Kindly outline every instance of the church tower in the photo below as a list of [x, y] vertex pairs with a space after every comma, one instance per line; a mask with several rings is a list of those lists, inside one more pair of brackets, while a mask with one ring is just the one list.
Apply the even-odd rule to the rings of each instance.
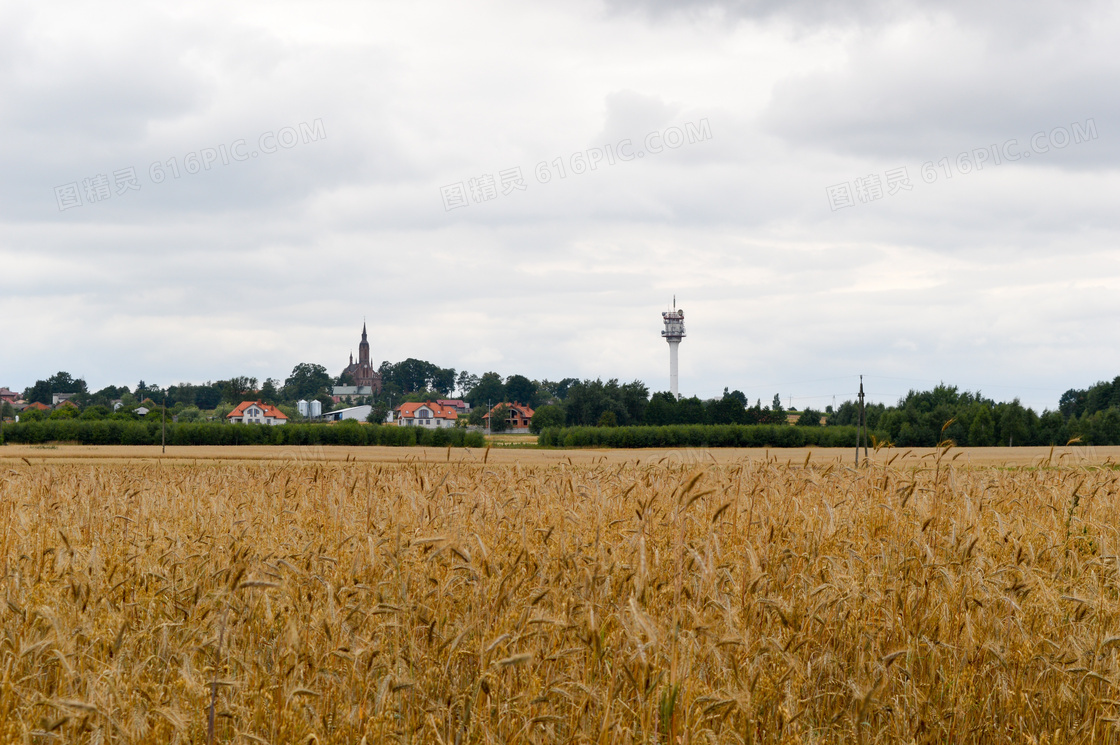
[[367, 338], [366, 325], [364, 321], [361, 340], [359, 347], [359, 365], [368, 367], [370, 366], [369, 349], [369, 344]]
[[[380, 392], [382, 385], [381, 373], [374, 369], [370, 361], [370, 348], [365, 321], [363, 326], [358, 358], [355, 362], [352, 351], [350, 355], [350, 363], [343, 371], [343, 375], [349, 375], [353, 380], [355, 385], [360, 388], [367, 388], [374, 393]], [[361, 395], [368, 395], [368, 393], [362, 393]]]

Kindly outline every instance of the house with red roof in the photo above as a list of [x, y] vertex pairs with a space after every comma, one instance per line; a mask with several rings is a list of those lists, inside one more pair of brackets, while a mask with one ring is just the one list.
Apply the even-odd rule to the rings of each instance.
[[455, 407], [447, 406], [434, 402], [407, 402], [395, 408], [397, 426], [413, 426], [429, 428], [443, 428], [456, 426], [458, 419], [458, 411]]
[[276, 407], [259, 401], [244, 401], [226, 416], [227, 420], [234, 423], [255, 424], [282, 425], [287, 423], [288, 417]]
[[508, 407], [507, 424], [506, 431], [512, 433], [525, 433], [529, 432], [529, 426], [534, 412], [535, 411], [527, 406], [515, 402], [513, 403], [496, 404], [483, 418], [487, 429], [492, 429], [490, 422], [490, 417], [499, 407], [504, 406]]

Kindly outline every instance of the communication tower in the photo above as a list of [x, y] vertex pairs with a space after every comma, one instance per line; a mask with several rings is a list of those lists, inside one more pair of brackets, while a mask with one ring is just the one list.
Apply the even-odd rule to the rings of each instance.
[[662, 313], [665, 328], [662, 332], [662, 337], [668, 342], [670, 350], [670, 390], [674, 398], [678, 398], [678, 348], [681, 341], [686, 335], [684, 323], [683, 309], [677, 309], [674, 294], [672, 310], [666, 311]]

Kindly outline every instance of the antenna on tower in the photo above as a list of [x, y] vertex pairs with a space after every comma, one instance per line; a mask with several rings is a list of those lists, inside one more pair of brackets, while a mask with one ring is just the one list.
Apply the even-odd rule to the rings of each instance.
[[673, 298], [673, 309], [662, 313], [664, 325], [662, 336], [668, 343], [670, 347], [670, 391], [675, 401], [678, 397], [678, 348], [682, 338], [686, 336], [683, 318], [683, 310], [677, 310], [674, 293]]

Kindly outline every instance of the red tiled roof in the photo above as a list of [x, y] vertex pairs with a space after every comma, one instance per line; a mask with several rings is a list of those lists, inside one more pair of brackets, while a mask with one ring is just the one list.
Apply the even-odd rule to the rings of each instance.
[[415, 418], [415, 412], [422, 407], [428, 407], [433, 413], [433, 418], [450, 419], [458, 419], [458, 412], [454, 407], [446, 406], [433, 402], [407, 402], [396, 408], [401, 418]]
[[534, 413], [534, 410], [524, 405], [517, 403], [498, 403], [484, 417], [484, 419], [489, 417], [497, 408], [503, 405], [507, 406], [512, 414], [527, 419], [531, 419]]
[[276, 407], [259, 401], [244, 401], [228, 414], [226, 418], [243, 417], [246, 409], [254, 405], [260, 408], [266, 417], [270, 417], [278, 419], [289, 419], [286, 415]]
[[497, 408], [503, 406], [510, 407], [511, 419], [519, 418], [524, 419], [533, 419], [533, 410], [521, 403], [495, 403], [493, 408], [482, 419], [488, 419]]
[[49, 411], [50, 407], [39, 402], [33, 402], [28, 404], [26, 408], [29, 409], [35, 409], [41, 411]]

